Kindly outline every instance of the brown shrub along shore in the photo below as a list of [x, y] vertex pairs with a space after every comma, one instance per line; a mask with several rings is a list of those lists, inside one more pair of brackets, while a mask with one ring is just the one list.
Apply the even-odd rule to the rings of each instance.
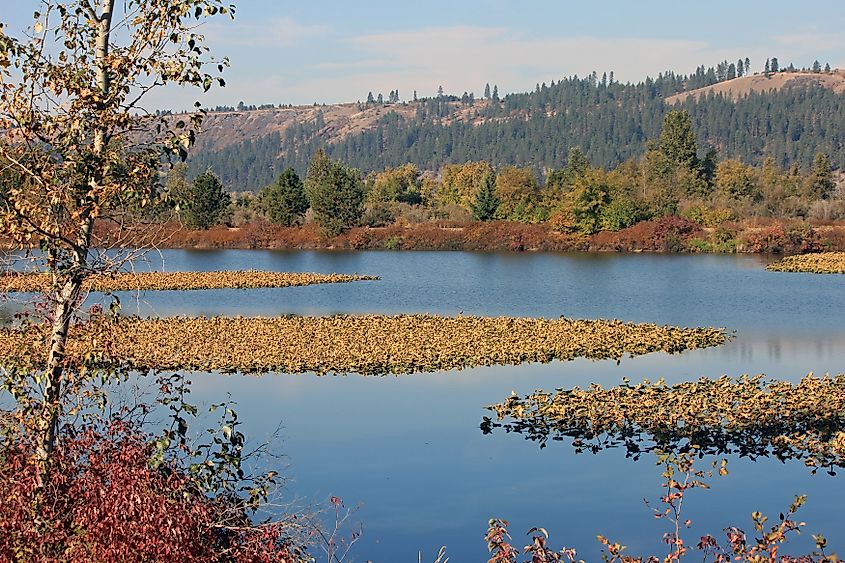
[[644, 221], [620, 231], [603, 231], [590, 236], [558, 231], [549, 223], [533, 224], [504, 221], [478, 222], [398, 222], [386, 227], [355, 227], [335, 237], [325, 237], [316, 224], [311, 223], [298, 227], [281, 227], [259, 219], [238, 227], [217, 226], [206, 230], [188, 230], [176, 223], [161, 225], [149, 230], [138, 230], [129, 236], [111, 233], [106, 225], [101, 225], [98, 231], [102, 247], [118, 241], [125, 247], [145, 246], [154, 242], [158, 248], [218, 248], [307, 250], [312, 249], [370, 250], [540, 251], [653, 252], [785, 253], [789, 254], [826, 250], [845, 251], [845, 224], [812, 224], [804, 222], [761, 219], [753, 222], [728, 222], [715, 227], [704, 227], [690, 220], [677, 217], [665, 217], [654, 221]]
[[[91, 358], [101, 366], [123, 365], [137, 369], [241, 372], [246, 373], [277, 372], [355, 373], [365, 375], [400, 374], [482, 366], [570, 360], [575, 358], [616, 359], [659, 351], [670, 353], [724, 344], [727, 336], [724, 330], [712, 328], [682, 328], [608, 320], [535, 319], [530, 318], [412, 315], [383, 316], [377, 315], [317, 317], [290, 316], [274, 318], [213, 317], [185, 318], [98, 320], [72, 332], [68, 355], [73, 359]], [[16, 366], [27, 359], [46, 356], [35, 353], [45, 340], [37, 327], [23, 330], [0, 329], [0, 362]]]
[[[160, 272], [118, 273], [91, 278], [84, 283], [84, 289], [88, 291], [105, 292], [149, 290], [189, 290], [274, 288], [333, 283], [347, 283], [355, 281], [379, 280], [374, 276], [334, 274], [298, 273], [285, 273], [250, 270], [238, 271], [186, 272]], [[45, 274], [7, 274], [0, 275], [0, 291], [15, 292], [41, 292], [49, 289], [50, 278]]]

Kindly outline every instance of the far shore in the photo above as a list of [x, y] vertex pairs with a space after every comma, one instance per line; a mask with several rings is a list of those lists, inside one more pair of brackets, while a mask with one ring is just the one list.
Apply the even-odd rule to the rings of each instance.
[[[153, 246], [160, 249], [268, 249], [291, 250], [400, 250], [554, 252], [756, 253], [795, 254], [809, 252], [845, 250], [845, 222], [815, 223], [765, 219], [723, 224], [716, 227], [705, 227], [679, 217], [666, 217], [655, 221], [646, 221], [620, 231], [604, 231], [590, 236], [556, 231], [549, 224], [529, 224], [501, 221], [457, 223], [442, 222], [404, 223], [398, 222], [386, 227], [355, 227], [336, 237], [324, 237], [318, 225], [311, 223], [297, 227], [282, 227], [263, 221], [255, 221], [239, 226], [218, 226], [205, 230], [189, 230], [175, 222], [138, 229], [128, 238], [124, 232], [120, 238], [121, 246]], [[98, 230], [101, 247], [113, 246], [112, 234], [106, 227]]]

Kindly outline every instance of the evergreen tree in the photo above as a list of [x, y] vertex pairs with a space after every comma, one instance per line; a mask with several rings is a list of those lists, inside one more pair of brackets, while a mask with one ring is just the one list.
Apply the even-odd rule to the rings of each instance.
[[683, 165], [692, 170], [698, 168], [697, 145], [690, 114], [685, 110], [675, 110], [670, 112], [665, 116], [659, 139], [659, 150], [672, 162]]
[[770, 65], [770, 69], [772, 73], [777, 73], [779, 70], [779, 63], [777, 58], [772, 56]]
[[379, 93], [377, 98], [377, 102], [379, 105], [383, 105], [384, 101], [382, 93]]
[[307, 210], [309, 206], [303, 183], [292, 167], [288, 167], [277, 179], [274, 183], [263, 188], [259, 193], [259, 205], [271, 222], [285, 226], [293, 226], [298, 222]]
[[822, 69], [820, 62], [817, 60], [815, 60], [812, 66], [812, 72], [816, 73], [820, 73]]
[[751, 71], [750, 58], [746, 57], [745, 60], [745, 71], [746, 75], [750, 75]]
[[826, 63], [825, 67], [824, 68], [824, 72], [829, 73], [831, 72], [831, 68], [829, 63]]
[[195, 178], [188, 191], [182, 206], [184, 221], [189, 228], [205, 230], [219, 223], [222, 219], [231, 200], [230, 194], [225, 191], [220, 180], [210, 169]]
[[492, 98], [491, 98], [493, 102], [499, 102], [500, 100], [498, 90], [498, 86], [494, 85], [492, 96]]
[[823, 153], [817, 153], [814, 159], [813, 166], [808, 179], [809, 185], [809, 195], [814, 198], [819, 199], [828, 199], [836, 187], [836, 183], [833, 177], [831, 164], [828, 155]]
[[491, 97], [491, 91], [489, 83], [488, 82], [485, 86], [484, 91], [484, 98], [489, 100]]
[[570, 147], [568, 153], [566, 166], [564, 170], [572, 183], [576, 178], [584, 176], [590, 165], [589, 161], [582, 151], [581, 148], [576, 146], [577, 147]]
[[321, 150], [321, 155], [315, 157], [312, 161], [305, 184], [305, 189], [317, 223], [327, 236], [336, 236], [358, 224], [363, 214], [365, 194], [364, 186], [358, 170], [346, 166], [339, 162], [331, 162]]
[[442, 85], [441, 84], [438, 88], [437, 93], [438, 98], [442, 98], [444, 95], [444, 90]]
[[367, 101], [368, 104], [372, 104], [376, 102], [375, 101], [372, 91], [368, 92]]
[[738, 78], [743, 76], [745, 72], [744, 63], [742, 59], [739, 59], [736, 64], [737, 74]]
[[487, 221], [492, 220], [495, 216], [500, 204], [496, 191], [495, 175], [492, 173], [487, 173], [482, 182], [481, 186], [476, 195], [472, 208], [473, 218], [480, 221]]
[[765, 64], [764, 71], [767, 76], [771, 71], [771, 64], [770, 59], [767, 59]]

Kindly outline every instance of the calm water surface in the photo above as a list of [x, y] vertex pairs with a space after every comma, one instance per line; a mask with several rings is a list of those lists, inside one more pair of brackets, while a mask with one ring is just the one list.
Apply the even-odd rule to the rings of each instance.
[[[642, 502], [660, 495], [660, 472], [650, 457], [631, 462], [621, 450], [576, 455], [567, 443], [552, 443], [544, 450], [514, 434], [483, 435], [479, 428], [486, 405], [538, 389], [620, 383], [622, 378], [682, 381], [703, 376], [759, 374], [795, 381], [808, 373], [845, 372], [845, 276], [769, 273], [763, 269], [767, 259], [753, 256], [701, 256], [504, 254], [379, 252], [166, 251], [147, 266], [178, 270], [256, 269], [381, 275], [381, 281], [265, 290], [123, 294], [124, 310], [145, 315], [251, 315], [426, 312], [456, 314], [607, 318], [690, 326], [721, 326], [736, 331], [736, 338], [724, 347], [675, 355], [655, 354], [621, 361], [576, 361], [381, 378], [272, 375], [261, 377], [195, 375], [194, 399], [209, 404], [228, 394], [237, 401], [248, 434], [258, 442], [283, 425], [277, 451], [284, 454], [289, 479], [285, 495], [303, 506], [338, 495], [351, 505], [362, 504], [354, 519], [364, 525], [364, 538], [355, 546], [356, 561], [416, 561], [419, 550], [429, 562], [443, 544], [454, 561], [487, 561], [483, 533], [490, 516], [508, 518], [516, 544], [533, 525], [547, 527], [554, 545], [574, 546], [587, 561], [598, 560], [597, 533], [629, 546], [629, 553], [659, 552], [663, 527]], [[751, 530], [750, 513], [758, 509], [776, 519], [797, 493], [810, 496], [799, 518], [809, 523], [795, 549], [810, 550], [810, 533], [823, 532], [840, 554], [845, 550], [845, 484], [839, 476], [813, 475], [800, 463], [730, 459], [730, 475], [712, 480], [712, 490], [690, 493], [687, 516], [695, 522], [687, 542], [734, 524]]]

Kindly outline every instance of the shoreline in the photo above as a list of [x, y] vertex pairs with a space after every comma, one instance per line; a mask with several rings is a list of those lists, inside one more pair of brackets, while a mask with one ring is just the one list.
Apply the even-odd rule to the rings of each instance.
[[[802, 222], [769, 220], [752, 223], [729, 223], [714, 227], [705, 227], [678, 217], [666, 217], [655, 221], [647, 221], [616, 232], [603, 231], [590, 236], [556, 231], [548, 224], [528, 224], [502, 221], [458, 223], [397, 223], [384, 227], [355, 227], [336, 237], [325, 237], [316, 224], [311, 223], [298, 227], [280, 227], [264, 221], [254, 221], [238, 227], [217, 226], [207, 230], [189, 230], [175, 222], [135, 230], [127, 237], [125, 231], [119, 239], [122, 247], [154, 246], [161, 249], [237, 249], [300, 250], [389, 250], [425, 251], [666, 253], [787, 254], [826, 251], [845, 251], [845, 223], [813, 224]], [[111, 247], [119, 237], [104, 226], [98, 226], [97, 235], [101, 247]]]

